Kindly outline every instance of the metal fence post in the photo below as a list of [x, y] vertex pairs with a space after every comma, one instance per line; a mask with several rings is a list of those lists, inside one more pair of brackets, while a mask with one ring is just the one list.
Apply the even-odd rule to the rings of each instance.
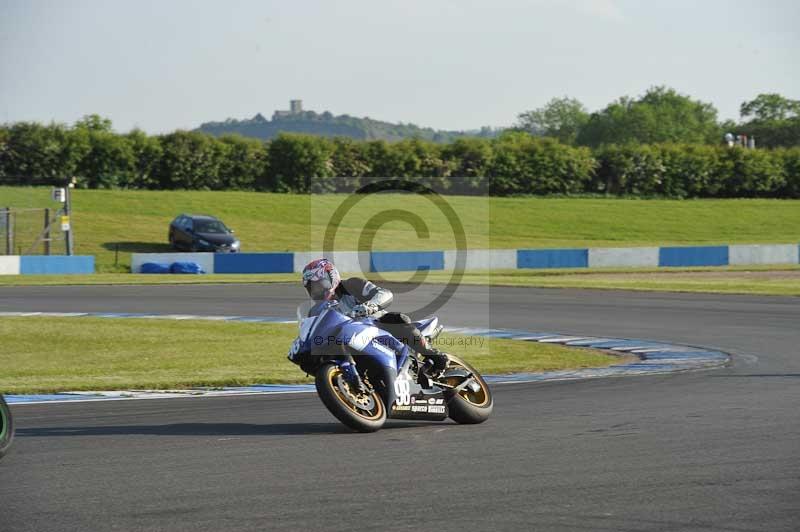
[[5, 233], [6, 241], [6, 255], [13, 255], [13, 232], [11, 216], [11, 207], [6, 207], [4, 215], [5, 219], [5, 225], [6, 229]]
[[71, 226], [72, 222], [70, 218], [71, 214], [71, 186], [73, 186], [74, 178], [71, 178], [67, 183], [65, 189], [65, 195], [64, 214], [69, 221], [69, 228], [65, 231], [66, 249], [67, 255], [73, 255], [73, 234]]
[[44, 241], [43, 239], [44, 247], [44, 255], [50, 255], [50, 209], [45, 207], [44, 212]]

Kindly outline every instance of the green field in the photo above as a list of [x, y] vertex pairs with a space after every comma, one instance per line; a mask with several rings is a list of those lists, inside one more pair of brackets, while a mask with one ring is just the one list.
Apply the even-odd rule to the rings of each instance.
[[[287, 360], [286, 354], [296, 334], [296, 326], [287, 324], [266, 324], [183, 320], [21, 317], [0, 318], [0, 393], [26, 393], [83, 390], [146, 389], [172, 389], [202, 386], [243, 385], [259, 383], [286, 383], [311, 382], [299, 368]], [[621, 358], [596, 351], [528, 342], [449, 335], [443, 335], [438, 347], [465, 358], [486, 374], [606, 366], [618, 362]]]
[[[800, 241], [800, 200], [668, 200], [528, 198], [487, 198], [448, 196], [443, 199], [454, 210], [464, 228], [469, 248], [541, 248], [675, 244], [778, 243]], [[167, 227], [172, 218], [182, 212], [214, 214], [225, 221], [243, 241], [243, 251], [288, 251], [321, 249], [325, 231], [335, 210], [348, 196], [332, 194], [321, 196], [238, 192], [77, 190], [73, 191], [73, 224], [77, 253], [97, 256], [97, 271], [127, 271], [130, 252], [167, 252]], [[456, 245], [447, 219], [428, 198], [418, 196], [380, 195], [363, 200], [340, 221], [334, 249], [342, 250], [369, 249], [369, 240], [374, 237], [373, 250], [455, 249]], [[29, 207], [59, 206], [50, 200], [48, 188], [0, 187], [0, 206]], [[368, 221], [388, 208], [418, 215], [431, 231], [418, 237], [407, 221], [395, 221], [380, 226], [380, 219]], [[115, 267], [115, 249], [120, 255]]]

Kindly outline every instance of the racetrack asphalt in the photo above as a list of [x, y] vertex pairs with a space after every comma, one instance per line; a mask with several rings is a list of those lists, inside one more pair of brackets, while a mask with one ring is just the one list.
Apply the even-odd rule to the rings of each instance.
[[[471, 426], [440, 423], [391, 422], [377, 434], [349, 434], [312, 394], [13, 406], [18, 436], [10, 453], [0, 463], [0, 531], [93, 530], [593, 530], [626, 531], [657, 530], [796, 531], [800, 524], [800, 302], [799, 298], [462, 286], [439, 314], [449, 325], [486, 326], [588, 335], [641, 338], [717, 348], [733, 355], [730, 368], [656, 376], [495, 386], [495, 413], [485, 425]], [[304, 293], [294, 285], [158, 286], [0, 287], [0, 311], [144, 312], [274, 316], [290, 316]], [[395, 296], [400, 310], [421, 305], [429, 288]]]

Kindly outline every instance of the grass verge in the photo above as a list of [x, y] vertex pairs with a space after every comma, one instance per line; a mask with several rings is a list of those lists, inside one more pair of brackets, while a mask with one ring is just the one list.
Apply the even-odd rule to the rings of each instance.
[[[711, 293], [800, 296], [800, 265], [776, 265], [772, 266], [731, 266], [727, 267], [606, 269], [588, 271], [584, 269], [552, 270], [500, 270], [488, 272], [467, 272], [461, 283], [497, 286], [516, 286], [554, 288], [572, 288]], [[40, 275], [0, 276], [0, 286], [113, 285], [137, 285], [216, 284], [298, 282], [297, 274], [234, 275], [218, 274], [211, 276], [173, 275], [95, 274], [58, 276]], [[450, 279], [451, 272], [429, 272], [425, 282], [444, 283]], [[386, 280], [402, 282], [409, 279], [411, 273], [401, 272], [382, 273]]]
[[[612, 270], [593, 272], [574, 270], [567, 271], [505, 270], [466, 273], [461, 280], [462, 284], [471, 284], [497, 286], [516, 286], [550, 288], [569, 288], [704, 293], [800, 296], [800, 266], [754, 267], [701, 268], [674, 270], [637, 269], [624, 271]], [[430, 272], [425, 282], [447, 282], [452, 274], [441, 272]], [[408, 278], [408, 274], [383, 274], [389, 280], [401, 281]]]
[[[36, 318], [0, 317], [0, 368], [0, 391], [7, 393], [29, 393], [77, 390], [144, 389], [170, 389], [202, 386], [244, 385], [258, 383], [287, 383], [312, 382], [298, 368], [286, 359], [286, 353], [297, 332], [295, 325], [200, 321], [177, 321], [146, 319], [58, 318]], [[484, 373], [491, 374], [607, 366], [621, 359], [598, 351], [508, 340], [442, 335], [440, 346], [468, 360]]]
[[0, 275], [0, 286], [57, 286], [80, 285], [162, 285], [256, 283], [299, 282], [299, 274], [223, 274], [201, 275], [147, 274], [112, 273], [99, 273], [83, 275]]

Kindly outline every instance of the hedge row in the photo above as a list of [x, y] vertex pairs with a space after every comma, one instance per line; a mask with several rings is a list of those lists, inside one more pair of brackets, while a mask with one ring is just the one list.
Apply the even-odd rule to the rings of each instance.
[[761, 150], [693, 145], [666, 144], [623, 147], [612, 146], [599, 149], [595, 154], [599, 166], [593, 177], [591, 190], [616, 195], [654, 195], [679, 198], [702, 197], [753, 197], [800, 198], [800, 148]]
[[300, 193], [351, 190], [374, 177], [409, 178], [440, 191], [461, 194], [515, 195], [520, 194], [583, 194], [638, 195], [676, 197], [767, 197], [800, 198], [800, 148], [762, 150], [678, 144], [607, 146], [592, 150], [518, 132], [507, 133], [496, 139], [466, 138], [442, 145], [416, 139], [393, 143], [287, 134], [267, 142], [235, 136], [212, 137], [204, 134], [180, 131], [162, 136], [148, 136], [138, 130], [124, 135], [101, 129], [19, 123], [0, 128], [0, 183], [16, 185], [49, 185], [66, 176], [77, 176], [79, 187], [100, 188], [248, 190]]

